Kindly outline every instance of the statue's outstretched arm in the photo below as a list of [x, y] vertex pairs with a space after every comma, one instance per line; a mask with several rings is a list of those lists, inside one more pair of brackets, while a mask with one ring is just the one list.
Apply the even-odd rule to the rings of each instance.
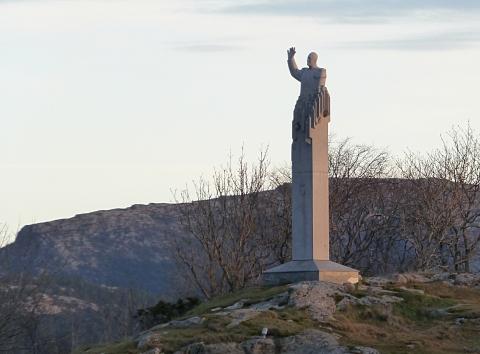
[[294, 56], [296, 52], [294, 46], [287, 51], [288, 57], [288, 64], [289, 70], [291, 74], [296, 80], [301, 81], [302, 72], [298, 68], [294, 58]]

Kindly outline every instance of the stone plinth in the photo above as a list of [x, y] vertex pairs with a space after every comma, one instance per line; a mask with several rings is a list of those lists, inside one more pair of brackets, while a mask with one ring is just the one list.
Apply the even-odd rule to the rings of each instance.
[[263, 273], [263, 282], [268, 285], [276, 285], [292, 283], [302, 281], [325, 281], [342, 284], [345, 283], [349, 283], [356, 284], [359, 280], [359, 271], [328, 260], [294, 260], [270, 269]]

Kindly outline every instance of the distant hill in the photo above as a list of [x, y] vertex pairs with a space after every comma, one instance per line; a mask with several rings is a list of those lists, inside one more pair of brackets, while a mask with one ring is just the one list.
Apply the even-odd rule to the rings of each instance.
[[71, 218], [29, 225], [22, 228], [14, 242], [0, 250], [0, 256], [8, 255], [14, 270], [24, 270], [37, 274], [45, 269], [50, 273], [79, 277], [91, 283], [117, 287], [141, 289], [168, 298], [176, 298], [181, 294], [184, 283], [173, 256], [172, 240], [185, 234], [178, 222], [175, 204], [150, 204], [148, 205], [134, 205], [130, 208], [99, 211], [77, 215]]

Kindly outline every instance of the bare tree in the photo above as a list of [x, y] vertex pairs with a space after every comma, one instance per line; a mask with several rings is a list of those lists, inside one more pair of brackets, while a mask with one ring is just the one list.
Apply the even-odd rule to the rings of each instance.
[[401, 221], [402, 231], [406, 240], [411, 243], [416, 256], [415, 269], [428, 269], [445, 263], [441, 256], [449, 234], [455, 219], [454, 205], [451, 184], [442, 176], [444, 175], [437, 167], [435, 155], [420, 155], [409, 152], [405, 154], [405, 158], [397, 163], [400, 174], [405, 180], [407, 189], [402, 199]]
[[466, 128], [457, 127], [450, 130], [442, 141], [442, 146], [426, 154], [406, 153], [404, 158], [398, 162], [398, 168], [401, 176], [405, 179], [408, 186], [408, 190], [403, 201], [402, 220], [403, 231], [406, 239], [411, 242], [416, 254], [416, 268], [425, 269], [437, 266], [459, 270], [470, 271], [470, 260], [480, 241], [480, 226], [479, 221], [480, 213], [478, 196], [480, 187], [480, 139], [468, 124]]
[[269, 186], [269, 164], [267, 158], [267, 151], [261, 151], [256, 164], [247, 164], [243, 151], [235, 164], [231, 157], [227, 166], [215, 171], [210, 182], [202, 178], [194, 182], [193, 198], [187, 189], [181, 193], [181, 203], [179, 209], [181, 216], [181, 222], [190, 236], [176, 242], [177, 257], [186, 268], [193, 281], [205, 297], [241, 288], [256, 280], [263, 270], [276, 261], [270, 251], [277, 246], [277, 240], [272, 237], [272, 221], [266, 212], [269, 202], [265, 194]]
[[271, 214], [266, 219], [271, 221], [272, 236], [271, 253], [274, 259], [279, 263], [285, 263], [291, 259], [292, 223], [292, 211], [291, 188], [292, 177], [291, 176], [291, 166], [277, 168], [272, 171], [270, 175], [270, 185], [272, 189], [267, 198], [267, 206], [265, 212]]
[[447, 242], [455, 270], [470, 271], [470, 260], [480, 241], [480, 210], [479, 206], [480, 174], [480, 140], [469, 124], [465, 128], [455, 127], [448, 132], [446, 138], [442, 139], [442, 147], [435, 151], [436, 168], [444, 174], [443, 178], [451, 182], [450, 189], [452, 208], [455, 214], [455, 219], [451, 231], [451, 236]]
[[[330, 233], [331, 255], [333, 259], [345, 264], [359, 268], [365, 273], [375, 270], [375, 272], [388, 271], [389, 264], [394, 263], [397, 268], [404, 258], [397, 256], [404, 250], [398, 231], [398, 212], [399, 206], [395, 197], [395, 190], [397, 186], [397, 181], [391, 178], [391, 161], [388, 153], [369, 145], [353, 144], [349, 138], [338, 141], [331, 139], [329, 150], [330, 198]], [[396, 262], [393, 262], [395, 254], [397, 257]]]

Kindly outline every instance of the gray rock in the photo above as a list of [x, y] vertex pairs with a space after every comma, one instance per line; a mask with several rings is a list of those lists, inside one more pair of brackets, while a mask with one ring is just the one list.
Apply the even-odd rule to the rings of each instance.
[[201, 325], [205, 320], [205, 318], [201, 318], [201, 317], [196, 316], [183, 320], [173, 320], [169, 322], [169, 323], [171, 327], [183, 328], [192, 326]]
[[353, 296], [346, 296], [340, 301], [336, 304], [336, 309], [340, 311], [345, 311], [349, 306], [354, 305], [363, 305], [367, 306], [376, 305], [388, 305], [394, 303], [403, 301], [403, 298], [391, 295], [381, 295], [379, 296], [366, 296], [361, 298], [357, 298]]
[[155, 326], [150, 330], [154, 330], [161, 329], [168, 327], [184, 328], [201, 325], [205, 320], [205, 318], [201, 318], [201, 317], [196, 316], [194, 317], [188, 318], [184, 320], [174, 320]]
[[269, 300], [254, 304], [249, 307], [251, 309], [256, 310], [263, 311], [271, 309], [280, 309], [284, 308], [284, 305], [288, 304], [289, 299], [289, 295], [288, 292], [285, 292], [280, 294]]
[[255, 317], [259, 315], [262, 311], [260, 311], [252, 309], [240, 309], [238, 310], [232, 311], [229, 315], [232, 319], [232, 320], [227, 326], [227, 328], [232, 328], [237, 326], [241, 323]]
[[346, 295], [341, 289], [343, 289], [342, 285], [318, 281], [313, 281], [311, 282], [301, 282], [291, 286], [290, 289], [290, 293], [289, 304], [298, 308], [306, 308], [309, 313], [315, 320], [324, 321], [330, 318], [336, 310], [336, 306], [334, 298], [335, 294]]
[[355, 305], [358, 304], [358, 299], [354, 298], [354, 299], [347, 297], [345, 297], [337, 303], [336, 308], [339, 311], [343, 311], [347, 310], [349, 306]]
[[431, 280], [434, 281], [447, 281], [451, 280], [452, 276], [452, 274], [448, 272], [438, 272], [440, 273], [436, 273], [431, 276]]
[[426, 275], [419, 273], [402, 273], [401, 275], [406, 278], [407, 282], [412, 283], [426, 283], [431, 281]]
[[161, 338], [161, 334], [159, 333], [147, 331], [148, 332], [143, 332], [135, 341], [137, 344], [137, 348], [141, 350], [148, 349], [154, 347], [161, 348], [161, 344], [160, 340]]
[[235, 343], [224, 343], [210, 344], [206, 345], [201, 342], [197, 343], [194, 343], [185, 347], [178, 351], [173, 354], [245, 354], [239, 344]]
[[398, 297], [389, 295], [383, 295], [378, 297], [374, 296], [366, 296], [359, 299], [357, 303], [359, 304], [368, 306], [377, 304], [381, 305], [385, 305], [389, 304], [403, 301], [403, 298]]
[[394, 295], [399, 293], [397, 291], [387, 290], [381, 287], [375, 286], [370, 286], [365, 289], [369, 295], [376, 295], [374, 296], [385, 294], [389, 294]]
[[348, 282], [343, 284], [343, 290], [348, 293], [351, 293], [355, 291], [355, 285], [351, 283]]
[[154, 348], [152, 349], [142, 353], [143, 354], [160, 354], [163, 352], [158, 348]]
[[314, 329], [310, 329], [298, 335], [285, 338], [280, 341], [280, 354], [300, 354], [298, 353], [307, 354], [343, 354], [347, 353], [343, 348], [339, 347], [337, 339], [333, 335]]
[[430, 311], [429, 314], [431, 317], [436, 318], [443, 317], [449, 315], [449, 313], [447, 309], [434, 309]]
[[258, 337], [254, 337], [242, 343], [241, 346], [245, 352], [245, 354], [276, 354], [276, 347], [273, 339], [269, 338]]
[[374, 277], [366, 278], [366, 283], [370, 285], [376, 286], [383, 287], [389, 284], [395, 283], [396, 284], [404, 285], [408, 283], [424, 283], [432, 281], [426, 275], [418, 273], [398, 273], [391, 276], [379, 277]]
[[284, 354], [379, 354], [379, 352], [374, 349], [366, 347], [356, 347], [349, 349], [339, 345], [338, 341], [335, 335], [326, 333], [315, 329], [310, 329], [298, 335], [285, 338], [279, 341], [279, 347], [277, 353]]
[[385, 277], [368, 277], [370, 278], [365, 278], [365, 283], [371, 286], [383, 287], [391, 283], [392, 281], [389, 279]]
[[241, 300], [232, 305], [224, 308], [226, 309], [224, 310], [235, 310], [243, 308], [246, 301], [247, 300]]
[[211, 315], [222, 317], [225, 317], [229, 315], [230, 315], [231, 312], [223, 311], [218, 311], [220, 312], [215, 312]]
[[197, 326], [203, 323], [206, 319], [199, 317], [190, 317], [185, 320], [179, 321], [172, 321], [158, 325], [154, 327], [147, 331], [140, 333], [135, 340], [138, 349], [145, 349], [153, 347], [159, 347], [161, 350], [161, 340], [162, 332], [157, 331], [159, 330], [168, 327], [185, 328], [193, 326]]

